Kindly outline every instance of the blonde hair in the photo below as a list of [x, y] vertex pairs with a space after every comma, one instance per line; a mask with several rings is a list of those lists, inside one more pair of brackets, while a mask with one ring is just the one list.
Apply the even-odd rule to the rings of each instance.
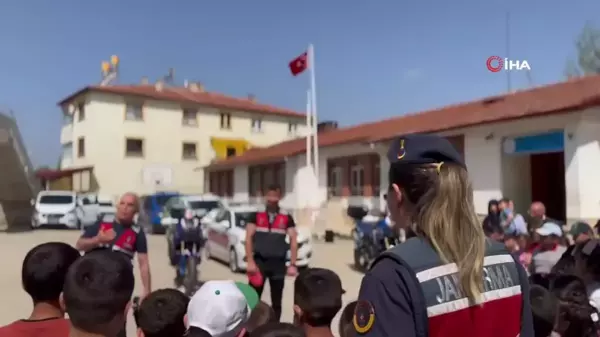
[[428, 239], [444, 263], [457, 263], [459, 284], [463, 293], [467, 296], [471, 303], [479, 303], [480, 298], [483, 291], [483, 269], [486, 246], [486, 241], [483, 229], [475, 212], [473, 201], [473, 191], [466, 170], [458, 165], [450, 164], [436, 165], [429, 165], [398, 170], [395, 181], [402, 187], [404, 195], [412, 205], [412, 219], [417, 234]]

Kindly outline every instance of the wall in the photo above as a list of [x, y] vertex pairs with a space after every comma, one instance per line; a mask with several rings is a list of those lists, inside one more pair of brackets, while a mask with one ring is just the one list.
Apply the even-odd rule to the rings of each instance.
[[600, 108], [596, 107], [584, 111], [581, 115], [579, 122], [565, 131], [566, 142], [565, 159], [566, 167], [565, 174], [566, 178], [567, 216], [570, 220], [580, 219], [591, 222], [592, 226], [600, 217], [600, 176], [597, 171], [600, 166]]
[[[502, 148], [504, 139], [539, 133], [551, 130], [565, 129], [565, 177], [567, 188], [567, 218], [571, 222], [577, 219], [582, 219], [595, 222], [600, 216], [600, 175], [596, 174], [600, 163], [600, 107], [581, 112], [519, 120], [444, 132], [439, 135], [446, 136], [464, 134], [465, 159], [473, 187], [475, 208], [478, 214], [486, 214], [489, 200], [508, 196], [515, 200], [517, 211], [525, 214], [531, 201], [531, 180], [528, 156], [505, 155]], [[342, 232], [348, 230], [348, 223], [342, 214], [347, 206], [353, 204], [362, 204], [373, 207], [382, 207], [381, 198], [352, 197], [327, 199], [327, 159], [377, 151], [381, 156], [380, 166], [381, 172], [381, 194], [385, 193], [388, 184], [387, 179], [389, 164], [385, 156], [388, 144], [354, 144], [320, 149], [319, 174], [319, 185], [311, 191], [311, 179], [315, 180], [307, 168], [305, 155], [294, 156], [286, 159], [286, 201], [298, 209], [315, 207], [319, 209], [321, 215], [317, 219], [316, 232], [333, 227]], [[240, 200], [248, 200], [247, 181], [247, 167], [236, 167], [235, 182], [235, 199]]]
[[[503, 154], [502, 143], [504, 139], [553, 130], [564, 129], [566, 134], [580, 125], [581, 113], [571, 113], [560, 115], [534, 118], [487, 125], [464, 130], [466, 147], [465, 158], [474, 189], [474, 200], [477, 213], [482, 214], [487, 213], [487, 204], [490, 199], [498, 199], [505, 196], [515, 199], [515, 203], [520, 202], [516, 206], [520, 212], [525, 212], [531, 199], [530, 190], [520, 188], [524, 186], [530, 186], [530, 176], [527, 159], [518, 158]], [[569, 168], [572, 164], [570, 159], [578, 144], [568, 139], [565, 143], [565, 158], [567, 190], [567, 210], [574, 202], [573, 196], [569, 197], [569, 187], [580, 172], [576, 169]], [[573, 211], [566, 210], [568, 219], [575, 215]]]
[[[288, 123], [291, 119], [275, 116], [262, 116], [262, 133], [252, 133], [251, 119], [259, 115], [242, 112], [232, 112], [231, 123], [231, 130], [221, 130], [219, 110], [205, 107], [200, 109], [197, 117], [198, 126], [182, 126], [182, 108], [178, 103], [155, 101], [145, 101], [143, 111], [144, 121], [125, 121], [125, 101], [123, 97], [99, 93], [90, 93], [85, 98], [85, 119], [79, 122], [76, 111], [73, 124], [63, 125], [60, 138], [62, 145], [72, 143], [72, 158], [63, 160], [61, 168], [88, 166], [94, 166], [94, 174], [101, 194], [116, 195], [129, 191], [147, 194], [158, 190], [177, 190], [184, 193], [202, 193], [204, 189], [204, 172], [196, 168], [208, 165], [214, 158], [214, 152], [211, 145], [211, 137], [236, 138], [244, 138], [254, 145], [266, 146], [299, 136], [305, 133], [304, 117], [297, 118], [298, 132], [294, 135], [288, 133]], [[125, 157], [125, 138], [144, 138], [144, 156], [139, 158]], [[156, 171], [161, 171], [172, 178], [160, 187], [144, 183], [143, 173], [146, 168], [152, 168]], [[184, 142], [196, 143], [197, 160], [182, 159], [182, 146]], [[80, 136], [85, 138], [85, 157], [77, 158], [77, 140]]]

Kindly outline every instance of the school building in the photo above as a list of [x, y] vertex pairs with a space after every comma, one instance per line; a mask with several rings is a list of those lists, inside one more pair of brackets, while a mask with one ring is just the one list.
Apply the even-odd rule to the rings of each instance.
[[465, 159], [473, 185], [476, 210], [480, 214], [487, 213], [488, 200], [505, 196], [514, 200], [518, 212], [525, 213], [532, 201], [542, 201], [546, 206], [548, 215], [569, 222], [583, 220], [595, 223], [600, 216], [600, 76], [591, 76], [570, 81], [413, 114], [404, 115], [380, 121], [326, 131], [319, 133], [319, 174], [318, 181], [306, 163], [306, 142], [304, 138], [287, 141], [268, 147], [249, 151], [241, 155], [216, 161], [205, 167], [206, 190], [239, 201], [247, 201], [259, 197], [270, 183], [276, 182], [283, 186], [286, 206], [295, 209], [300, 221], [316, 226], [317, 231], [328, 229], [347, 235], [352, 227], [345, 214], [347, 205], [361, 204], [380, 209], [388, 186], [387, 173], [389, 166], [385, 155], [390, 141], [400, 135], [412, 133], [435, 133], [448, 138]]

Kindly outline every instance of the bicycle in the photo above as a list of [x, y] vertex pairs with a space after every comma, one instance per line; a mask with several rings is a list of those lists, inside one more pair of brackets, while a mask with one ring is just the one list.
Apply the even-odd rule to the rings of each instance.
[[184, 289], [184, 293], [189, 296], [192, 296], [198, 283], [198, 272], [197, 267], [200, 263], [201, 258], [200, 254], [202, 245], [200, 245], [197, 239], [194, 241], [181, 241], [179, 250], [180, 250], [179, 262], [177, 266], [179, 276], [182, 277], [182, 285]]

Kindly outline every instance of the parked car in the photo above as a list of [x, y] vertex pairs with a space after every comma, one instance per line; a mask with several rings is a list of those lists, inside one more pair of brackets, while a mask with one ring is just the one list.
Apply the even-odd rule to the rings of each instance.
[[176, 192], [160, 192], [151, 195], [143, 196], [141, 199], [141, 205], [138, 220], [140, 224], [154, 234], [165, 234], [165, 228], [161, 223], [164, 207], [169, 199], [181, 195]]
[[59, 226], [74, 229], [80, 228], [80, 224], [76, 214], [77, 202], [77, 197], [75, 192], [69, 191], [40, 191], [35, 199], [31, 199], [31, 203], [34, 209], [31, 221], [31, 226], [33, 229], [47, 226]]
[[[233, 272], [237, 272], [246, 270], [247, 262], [245, 251], [245, 241], [246, 232], [245, 227], [249, 219], [255, 217], [256, 212], [262, 209], [256, 206], [234, 206], [213, 210], [201, 220], [202, 225], [206, 226], [207, 240], [204, 248], [207, 257], [228, 263], [229, 267]], [[309, 265], [312, 254], [312, 247], [310, 239], [310, 231], [303, 228], [298, 228], [298, 254], [296, 264], [299, 267], [305, 267]], [[288, 250], [288, 265], [289, 263], [290, 253]], [[286, 237], [286, 241], [289, 241], [289, 237]]]
[[83, 194], [78, 197], [76, 212], [80, 225], [84, 227], [91, 225], [100, 220], [106, 221], [116, 213], [116, 209], [111, 198], [109, 197], [90, 193], [88, 194]]

